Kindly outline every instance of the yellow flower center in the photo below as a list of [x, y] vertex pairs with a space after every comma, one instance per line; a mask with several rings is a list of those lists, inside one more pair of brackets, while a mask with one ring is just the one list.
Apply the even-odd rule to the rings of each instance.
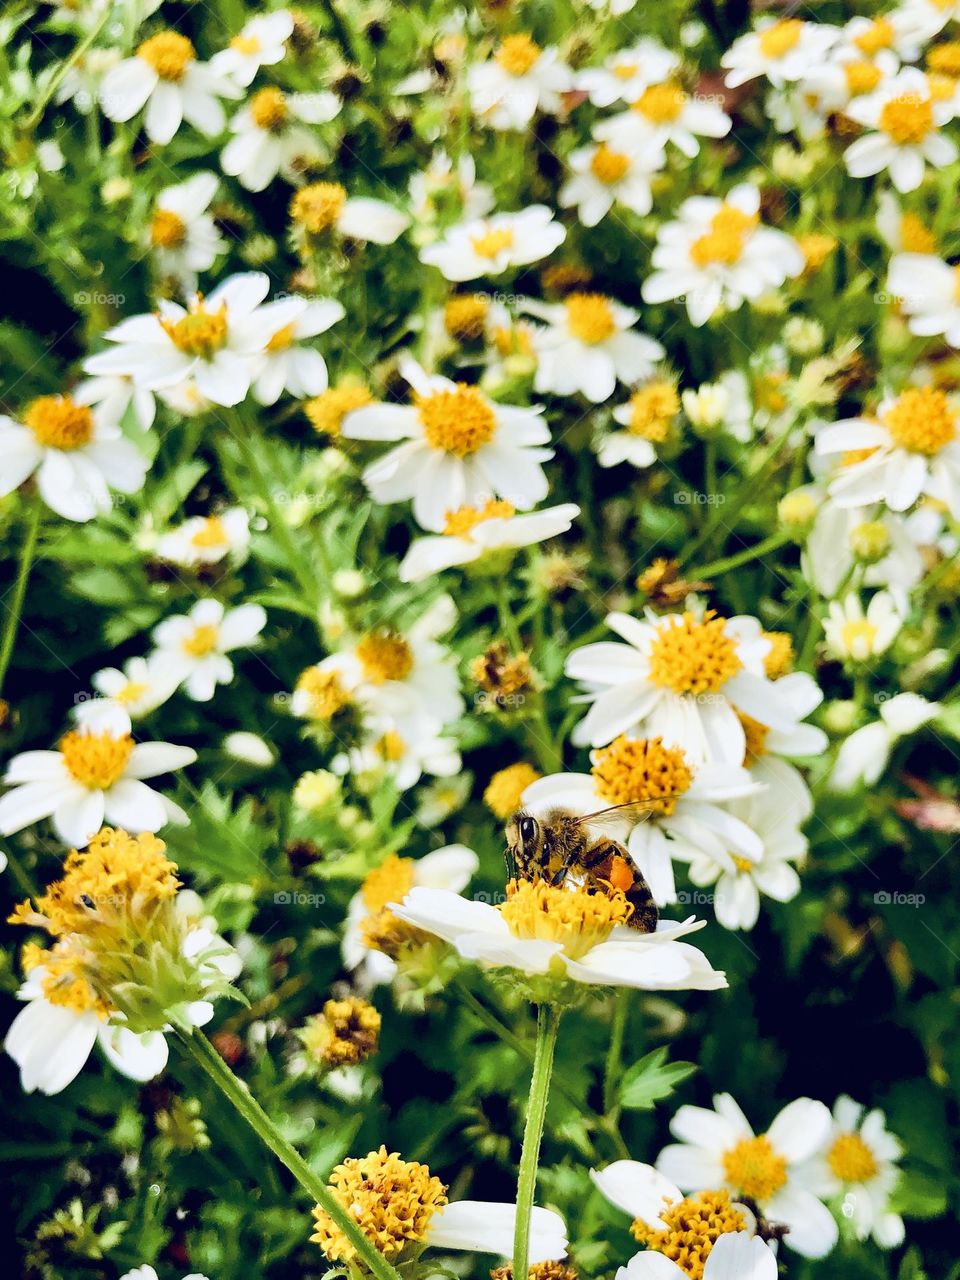
[[196, 55], [194, 47], [188, 38], [174, 31], [169, 30], [158, 33], [140, 44], [136, 52], [137, 56], [147, 62], [162, 80], [177, 83], [183, 79], [188, 67], [195, 59]]
[[742, 669], [742, 662], [738, 654], [735, 640], [726, 630], [727, 621], [708, 610], [699, 621], [691, 612], [666, 617], [659, 625], [649, 655], [651, 682], [680, 695], [699, 695], [718, 692], [724, 684]]
[[778, 503], [777, 510], [780, 521], [787, 526], [802, 526], [807, 524], [815, 518], [817, 511], [817, 501], [810, 492], [796, 491], [784, 496]]
[[511, 882], [508, 899], [497, 907], [511, 931], [516, 938], [544, 940], [559, 943], [565, 955], [574, 960], [581, 958], [593, 947], [605, 941], [616, 926], [626, 924], [634, 909], [619, 889], [608, 893], [594, 892], [570, 885], [554, 887], [542, 880]]
[[934, 456], [955, 439], [957, 434], [957, 416], [943, 390], [930, 386], [905, 389], [884, 416], [883, 421], [898, 446], [906, 450], [928, 456]]
[[872, 1151], [860, 1136], [854, 1133], [846, 1133], [837, 1137], [827, 1155], [827, 1162], [834, 1175], [843, 1182], [856, 1183], [867, 1183], [878, 1174], [878, 1164]]
[[750, 860], [741, 856], [733, 855], [732, 860], [737, 870], [742, 873], [750, 873], [757, 865]]
[[411, 673], [414, 663], [413, 653], [407, 640], [397, 632], [385, 629], [365, 635], [356, 646], [356, 655], [361, 665], [364, 679], [370, 683], [381, 685], [387, 681], [403, 681]]
[[187, 230], [186, 223], [179, 215], [168, 209], [156, 208], [152, 215], [150, 235], [152, 245], [157, 248], [173, 249], [181, 246], [185, 241]]
[[[531, 1265], [528, 1271], [528, 1280], [578, 1280], [578, 1274], [572, 1267], [568, 1267], [561, 1261], [547, 1261]], [[510, 1264], [496, 1268], [490, 1272], [490, 1280], [513, 1280], [513, 1270]]]
[[659, 1215], [667, 1229], [652, 1228], [637, 1218], [632, 1225], [631, 1231], [635, 1239], [649, 1250], [662, 1254], [673, 1260], [683, 1273], [695, 1280], [702, 1280], [705, 1264], [714, 1245], [722, 1234], [744, 1230], [746, 1224], [744, 1216], [732, 1203], [726, 1191], [703, 1191], [663, 1208]]
[[322, 1013], [310, 1019], [298, 1034], [308, 1054], [323, 1065], [333, 1068], [357, 1065], [371, 1056], [377, 1049], [382, 1019], [375, 1007], [362, 998], [352, 996], [342, 1000], [329, 1000], [324, 1004]]
[[616, 333], [617, 327], [609, 300], [603, 295], [595, 293], [572, 293], [565, 301], [567, 325], [571, 334], [580, 341], [588, 345], [596, 345], [607, 340]]
[[769, 734], [769, 727], [754, 719], [738, 709], [736, 713], [743, 728], [745, 736], [745, 762], [751, 763], [763, 757], [766, 753], [766, 741]]
[[529, 328], [521, 325], [515, 327], [495, 326], [490, 336], [492, 343], [499, 355], [506, 357], [517, 354], [530, 357], [534, 355], [532, 340]]
[[880, 521], [865, 521], [852, 528], [849, 537], [850, 548], [858, 558], [868, 563], [874, 563], [882, 559], [890, 549], [890, 534], [886, 525]]
[[597, 180], [606, 185], [611, 185], [621, 180], [630, 168], [630, 156], [613, 150], [604, 142], [600, 142], [590, 161], [590, 171]]
[[415, 860], [390, 854], [381, 865], [368, 873], [362, 885], [361, 892], [364, 904], [371, 915], [377, 913], [389, 904], [402, 902], [414, 885]]
[[182, 647], [185, 653], [192, 657], [201, 658], [207, 656], [216, 649], [219, 638], [219, 628], [213, 624], [202, 624], [195, 627], [191, 633], [182, 641]]
[[192, 536], [191, 543], [195, 548], [215, 548], [228, 545], [229, 539], [225, 526], [221, 518], [214, 515], [205, 518], [202, 524]]
[[339, 218], [346, 202], [346, 190], [341, 184], [328, 182], [319, 182], [304, 187], [294, 195], [290, 205], [290, 217], [310, 234], [317, 235], [333, 227]]
[[665, 124], [674, 122], [683, 111], [687, 98], [685, 91], [676, 83], [668, 81], [660, 84], [648, 86], [641, 95], [632, 105], [633, 110], [655, 124]]
[[376, 742], [374, 748], [377, 754], [387, 763], [395, 763], [403, 759], [407, 748], [406, 740], [395, 730], [389, 729]]
[[306, 694], [309, 700], [309, 712], [310, 718], [323, 721], [328, 721], [351, 702], [350, 694], [344, 689], [339, 674], [332, 670], [323, 670], [314, 666], [305, 670], [298, 679], [296, 690]]
[[960, 41], [948, 41], [927, 51], [926, 59], [929, 70], [955, 78], [960, 78]]
[[481, 507], [463, 506], [456, 510], [447, 512], [443, 531], [445, 535], [468, 539], [474, 528], [479, 524], [495, 518], [511, 518], [515, 513], [515, 508], [509, 501], [489, 499]]
[[185, 354], [197, 358], [208, 360], [226, 344], [228, 333], [228, 328], [225, 302], [214, 313], [204, 310], [202, 300], [198, 298], [187, 314], [176, 321], [160, 318], [161, 325], [176, 347]]
[[759, 223], [758, 215], [748, 214], [734, 206], [724, 203], [712, 217], [709, 230], [697, 238], [690, 246], [690, 256], [695, 265], [702, 267], [715, 263], [731, 266], [739, 260], [744, 250], [747, 240]]
[[[382, 1147], [364, 1157], [347, 1159], [333, 1170], [328, 1181], [329, 1189], [368, 1239], [385, 1258], [392, 1261], [400, 1257], [408, 1246], [423, 1245], [429, 1223], [435, 1212], [447, 1203], [446, 1186], [422, 1164], [406, 1161]], [[313, 1209], [315, 1229], [311, 1239], [330, 1261], [353, 1262], [357, 1251], [320, 1205]]]
[[598, 794], [612, 806], [642, 801], [656, 802], [653, 812], [666, 817], [674, 813], [678, 799], [689, 789], [694, 778], [681, 749], [664, 745], [662, 738], [637, 739], [621, 735], [612, 743], [593, 752], [591, 772], [596, 782]]
[[90, 789], [108, 790], [124, 773], [135, 745], [132, 737], [128, 734], [115, 737], [107, 733], [90, 733], [72, 730], [62, 738], [59, 745], [66, 767], [73, 778], [82, 785]]
[[339, 437], [344, 417], [354, 410], [373, 403], [373, 398], [367, 387], [357, 379], [346, 378], [335, 386], [304, 403], [304, 412], [316, 432], [335, 438]]
[[499, 66], [511, 76], [518, 77], [526, 75], [533, 67], [541, 55], [541, 49], [527, 32], [505, 36], [494, 56]]
[[367, 916], [360, 925], [363, 945], [369, 949], [381, 952], [393, 959], [401, 962], [414, 956], [418, 952], [436, 952], [437, 948], [443, 946], [436, 937], [401, 919], [388, 908], [384, 908], [374, 914]]
[[146, 682], [141, 682], [129, 680], [117, 693], [113, 695], [114, 700], [124, 706], [130, 705], [136, 702], [148, 692], [149, 686]]
[[426, 441], [431, 448], [445, 451], [461, 458], [474, 454], [493, 439], [497, 430], [497, 419], [493, 407], [476, 386], [460, 383], [452, 390], [441, 390], [426, 396], [415, 398]]
[[261, 49], [260, 41], [256, 37], [239, 34], [230, 40], [230, 48], [243, 55], [249, 56], [258, 53]]
[[449, 299], [444, 310], [444, 325], [447, 333], [459, 342], [474, 341], [482, 337], [489, 308], [489, 302], [486, 296], [481, 294], [466, 294], [455, 296]]
[[872, 92], [882, 79], [882, 72], [876, 64], [866, 60], [854, 60], [844, 64], [843, 68], [847, 89], [850, 96], [858, 96]]
[[37, 948], [41, 957], [37, 962], [43, 964], [45, 971], [42, 982], [43, 996], [49, 1003], [72, 1010], [76, 1015], [93, 1011], [104, 1020], [112, 1011], [105, 1001], [99, 997], [84, 973], [84, 953], [73, 947], [61, 952], [59, 946], [48, 950]]
[[271, 353], [275, 353], [287, 350], [292, 346], [295, 340], [295, 323], [291, 323], [276, 331], [267, 342], [266, 350]]
[[630, 434], [654, 443], [661, 443], [666, 440], [673, 421], [680, 409], [680, 400], [673, 384], [665, 380], [657, 380], [634, 392], [630, 400], [630, 418], [627, 428]]
[[483, 801], [497, 818], [504, 821], [513, 815], [520, 806], [523, 792], [542, 775], [526, 761], [520, 761], [497, 772], [492, 776], [483, 794]]
[[796, 47], [802, 35], [804, 24], [802, 20], [791, 18], [775, 22], [760, 33], [758, 41], [760, 51], [764, 58], [775, 60], [782, 58]]
[[92, 440], [94, 431], [94, 420], [89, 407], [77, 404], [68, 396], [51, 395], [40, 397], [31, 402], [23, 413], [23, 420], [41, 446], [62, 450], [73, 450], [81, 448]]
[[855, 466], [871, 457], [876, 452], [876, 448], [871, 447], [845, 451], [841, 456], [840, 465], [845, 468]]
[[785, 1158], [776, 1152], [766, 1135], [756, 1137], [744, 1138], [723, 1154], [722, 1159], [726, 1181], [740, 1193], [762, 1205], [787, 1183], [787, 1166]]
[[919, 145], [935, 127], [931, 98], [921, 98], [916, 95], [904, 95], [893, 99], [883, 105], [879, 118], [879, 128], [885, 133], [898, 145]]
[[[872, 652], [873, 644], [879, 628], [865, 618], [860, 618], [846, 621], [841, 628], [841, 642], [845, 651], [851, 653], [855, 651], [860, 652], [865, 647], [868, 652]], [[864, 646], [861, 642], [866, 642]]]
[[926, 228], [918, 215], [911, 212], [906, 212], [901, 215], [900, 226], [900, 236], [902, 248], [904, 252], [923, 254], [933, 254], [936, 249], [936, 241], [934, 235]]
[[639, 64], [635, 62], [625, 62], [617, 62], [612, 68], [612, 73], [616, 79], [627, 81], [633, 78], [639, 70]]
[[260, 129], [276, 133], [282, 131], [289, 117], [289, 110], [284, 93], [279, 88], [271, 86], [260, 90], [252, 96], [249, 107], [253, 122]]
[[854, 38], [853, 42], [860, 51], [868, 56], [873, 56], [881, 50], [890, 48], [895, 38], [895, 29], [889, 19], [885, 17], [878, 17], [871, 22], [868, 28]]
[[775, 631], [762, 631], [762, 637], [770, 642], [770, 649], [763, 659], [764, 670], [767, 677], [773, 681], [793, 671], [794, 653], [792, 638], [787, 632]]
[[839, 244], [835, 237], [820, 233], [808, 233], [798, 237], [797, 241], [805, 260], [805, 271], [813, 271], [819, 269]]
[[932, 101], [937, 102], [951, 101], [957, 91], [957, 85], [953, 77], [943, 74], [929, 73], [927, 77], [928, 90]]
[[505, 250], [512, 248], [514, 243], [514, 230], [508, 226], [490, 229], [481, 235], [471, 237], [471, 243], [476, 256], [489, 260], [493, 260]]

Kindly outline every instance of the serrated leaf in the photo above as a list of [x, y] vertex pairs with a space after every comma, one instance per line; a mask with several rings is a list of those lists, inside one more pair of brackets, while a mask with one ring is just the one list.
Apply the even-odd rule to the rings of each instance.
[[620, 1089], [620, 1103], [625, 1109], [645, 1111], [651, 1110], [657, 1102], [670, 1096], [678, 1084], [689, 1077], [697, 1068], [695, 1064], [683, 1061], [672, 1063], [667, 1062], [668, 1052], [667, 1047], [661, 1047], [646, 1055], [626, 1071]]

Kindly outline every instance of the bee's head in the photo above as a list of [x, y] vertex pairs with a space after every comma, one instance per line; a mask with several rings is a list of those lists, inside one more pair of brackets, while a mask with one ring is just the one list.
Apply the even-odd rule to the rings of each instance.
[[540, 822], [526, 811], [520, 810], [511, 818], [506, 827], [506, 837], [509, 854], [516, 872], [521, 875], [528, 874], [530, 867], [539, 865], [540, 859], [539, 855], [542, 843], [542, 831]]

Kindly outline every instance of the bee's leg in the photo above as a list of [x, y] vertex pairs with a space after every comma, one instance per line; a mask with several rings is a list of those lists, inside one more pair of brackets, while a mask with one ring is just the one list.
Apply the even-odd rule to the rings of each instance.
[[573, 865], [577, 860], [578, 851], [575, 847], [567, 853], [562, 863], [552, 877], [550, 881], [551, 886], [556, 887], [562, 884]]
[[514, 881], [518, 879], [516, 859], [512, 849], [508, 843], [504, 850], [504, 859], [506, 871], [507, 882]]

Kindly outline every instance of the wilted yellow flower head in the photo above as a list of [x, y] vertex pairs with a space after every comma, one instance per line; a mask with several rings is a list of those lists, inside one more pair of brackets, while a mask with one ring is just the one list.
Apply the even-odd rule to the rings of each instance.
[[382, 1019], [375, 1007], [361, 997], [349, 997], [342, 1000], [327, 1000], [321, 1013], [309, 1019], [298, 1034], [309, 1056], [326, 1067], [354, 1066], [367, 1059], [377, 1050]]
[[492, 776], [484, 792], [483, 801], [498, 819], [507, 820], [520, 806], [522, 793], [542, 775], [528, 762], [520, 761], [497, 772]]

